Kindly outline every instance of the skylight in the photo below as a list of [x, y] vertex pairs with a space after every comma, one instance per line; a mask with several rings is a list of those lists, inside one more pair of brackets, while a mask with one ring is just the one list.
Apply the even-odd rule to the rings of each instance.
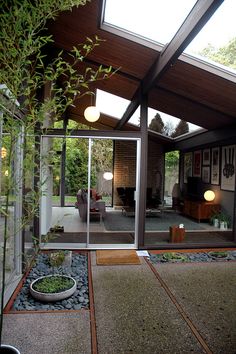
[[183, 0], [179, 1], [167, 0], [145, 0], [145, 7], [143, 1], [131, 0], [106, 0], [106, 4], [104, 18], [104, 22], [121, 28], [138, 35], [157, 42], [164, 45], [170, 41], [196, 2], [196, 0]]
[[236, 52], [230, 54], [234, 57], [234, 67], [229, 68], [228, 65], [229, 65], [228, 61], [226, 57], [226, 53], [224, 53], [224, 58], [219, 58], [219, 62], [216, 62], [216, 55], [212, 59], [205, 57], [203, 58], [200, 52], [205, 48], [211, 46], [213, 53], [217, 51], [221, 48], [227, 46], [231, 40], [236, 39], [236, 27], [235, 22], [236, 4], [236, 0], [225, 0], [219, 8], [213, 15], [203, 28], [198, 34], [188, 47], [186, 48], [185, 53], [195, 56], [200, 57], [207, 61], [213, 62], [218, 66], [225, 68], [224, 64], [227, 65], [227, 70], [231, 71], [236, 73]]
[[[195, 4], [197, 0], [183, 0], [179, 1], [167, 0], [146, 0], [144, 7], [143, 2], [139, 2], [135, 0], [106, 0], [106, 4], [104, 14], [104, 23], [114, 26], [146, 39], [153, 41], [161, 46], [171, 41], [171, 40]], [[213, 52], [227, 45], [229, 41], [236, 37], [235, 15], [236, 11], [236, 0], [225, 0], [212, 17], [186, 49], [185, 53], [189, 54], [192, 56], [200, 58], [207, 62], [213, 63], [219, 67], [222, 67], [229, 72], [236, 73], [236, 64], [230, 66], [229, 61], [220, 58], [219, 64], [219, 56], [203, 57], [200, 54], [204, 48], [208, 47], [209, 44], [214, 47]]]
[[[96, 105], [99, 110], [103, 113], [111, 116], [118, 119], [121, 119], [124, 113], [130, 102], [130, 101], [104, 91], [97, 89], [96, 94]], [[151, 108], [148, 108], [148, 126], [157, 113], [159, 113], [165, 125], [172, 126], [174, 129], [180, 120], [176, 117], [174, 117], [159, 111], [157, 111]], [[137, 126], [139, 125], [140, 113], [140, 108], [138, 108], [128, 122]], [[189, 131], [191, 132], [196, 131], [202, 127], [189, 123]]]

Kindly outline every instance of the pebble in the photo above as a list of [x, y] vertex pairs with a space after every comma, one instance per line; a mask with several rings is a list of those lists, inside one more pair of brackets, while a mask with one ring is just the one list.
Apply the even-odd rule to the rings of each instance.
[[[40, 254], [37, 259], [35, 266], [31, 270], [23, 285], [23, 286], [15, 301], [13, 305], [14, 310], [19, 311], [30, 311], [65, 310], [72, 310], [70, 309], [78, 310], [82, 308], [88, 308], [89, 304], [88, 295], [89, 295], [88, 284], [87, 256], [76, 253], [72, 253], [72, 263], [71, 268], [67, 267], [51, 267], [49, 261], [49, 256], [44, 254]], [[73, 276], [77, 283], [77, 290], [70, 298], [55, 302], [55, 303], [42, 303], [35, 299], [30, 295], [29, 289], [29, 285], [32, 281], [40, 276], [50, 275], [48, 274], [61, 274]]]
[[167, 259], [163, 258], [163, 255], [161, 254], [156, 255], [150, 254], [150, 261], [154, 264], [168, 262], [168, 263], [185, 262], [207, 262], [218, 261], [216, 262], [223, 261], [236, 261], [236, 251], [227, 251], [227, 256], [225, 257], [219, 257], [219, 258], [212, 255], [208, 252], [185, 253], [175, 252], [173, 252], [177, 254], [184, 255], [185, 256], [185, 260]]

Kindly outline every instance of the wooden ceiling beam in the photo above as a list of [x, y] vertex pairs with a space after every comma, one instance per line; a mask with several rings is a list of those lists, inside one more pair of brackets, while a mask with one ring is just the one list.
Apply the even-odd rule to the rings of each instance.
[[140, 104], [141, 100], [141, 94], [144, 95], [148, 94], [149, 90], [153, 87], [167, 70], [173, 65], [184, 50], [191, 42], [198, 33], [207, 22], [222, 3], [225, 0], [198, 0], [197, 2], [181, 26], [167, 46], [165, 46], [158, 57], [153, 64], [134, 95], [130, 104], [127, 108], [123, 116], [117, 125], [115, 129], [121, 129], [122, 127], [131, 117]]
[[210, 144], [215, 144], [215, 146], [226, 144], [226, 145], [233, 144], [235, 143], [236, 135], [236, 125], [226, 127], [204, 132], [195, 136], [189, 137], [179, 137], [175, 139], [175, 149], [178, 150], [188, 150], [196, 148], [200, 146], [204, 147], [205, 144], [206, 148]]

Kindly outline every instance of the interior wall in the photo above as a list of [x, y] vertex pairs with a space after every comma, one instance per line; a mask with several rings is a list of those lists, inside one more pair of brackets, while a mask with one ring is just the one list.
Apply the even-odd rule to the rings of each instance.
[[[220, 148], [219, 175], [219, 183], [220, 184], [216, 185], [209, 183], [205, 183], [204, 185], [204, 189], [207, 190], [209, 189], [214, 191], [216, 196], [214, 202], [221, 205], [221, 207], [222, 211], [229, 215], [232, 221], [233, 221], [234, 213], [234, 195], [235, 191], [229, 191], [222, 189], [221, 188], [221, 153], [222, 147], [219, 143], [219, 145], [209, 146], [207, 148], [218, 147]], [[197, 149], [185, 151], [180, 153], [180, 188], [182, 197], [186, 196], [187, 192], [187, 185], [184, 181], [184, 153], [190, 152], [195, 153], [193, 152], [199, 150], [203, 151], [206, 147], [207, 146], [199, 146]], [[193, 170], [193, 166], [192, 164], [192, 168]]]

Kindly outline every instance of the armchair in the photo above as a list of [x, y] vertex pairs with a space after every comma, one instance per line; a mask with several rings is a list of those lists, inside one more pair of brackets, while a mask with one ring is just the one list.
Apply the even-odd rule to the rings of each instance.
[[[106, 212], [105, 209], [105, 202], [100, 199], [99, 198], [99, 197], [91, 198], [90, 199], [90, 216], [96, 215], [100, 216], [100, 220], [105, 217]], [[76, 206], [77, 204], [79, 214], [83, 222], [87, 220], [87, 192], [84, 190], [79, 190], [77, 194], [77, 201]], [[92, 192], [91, 190], [91, 194], [92, 196]]]

